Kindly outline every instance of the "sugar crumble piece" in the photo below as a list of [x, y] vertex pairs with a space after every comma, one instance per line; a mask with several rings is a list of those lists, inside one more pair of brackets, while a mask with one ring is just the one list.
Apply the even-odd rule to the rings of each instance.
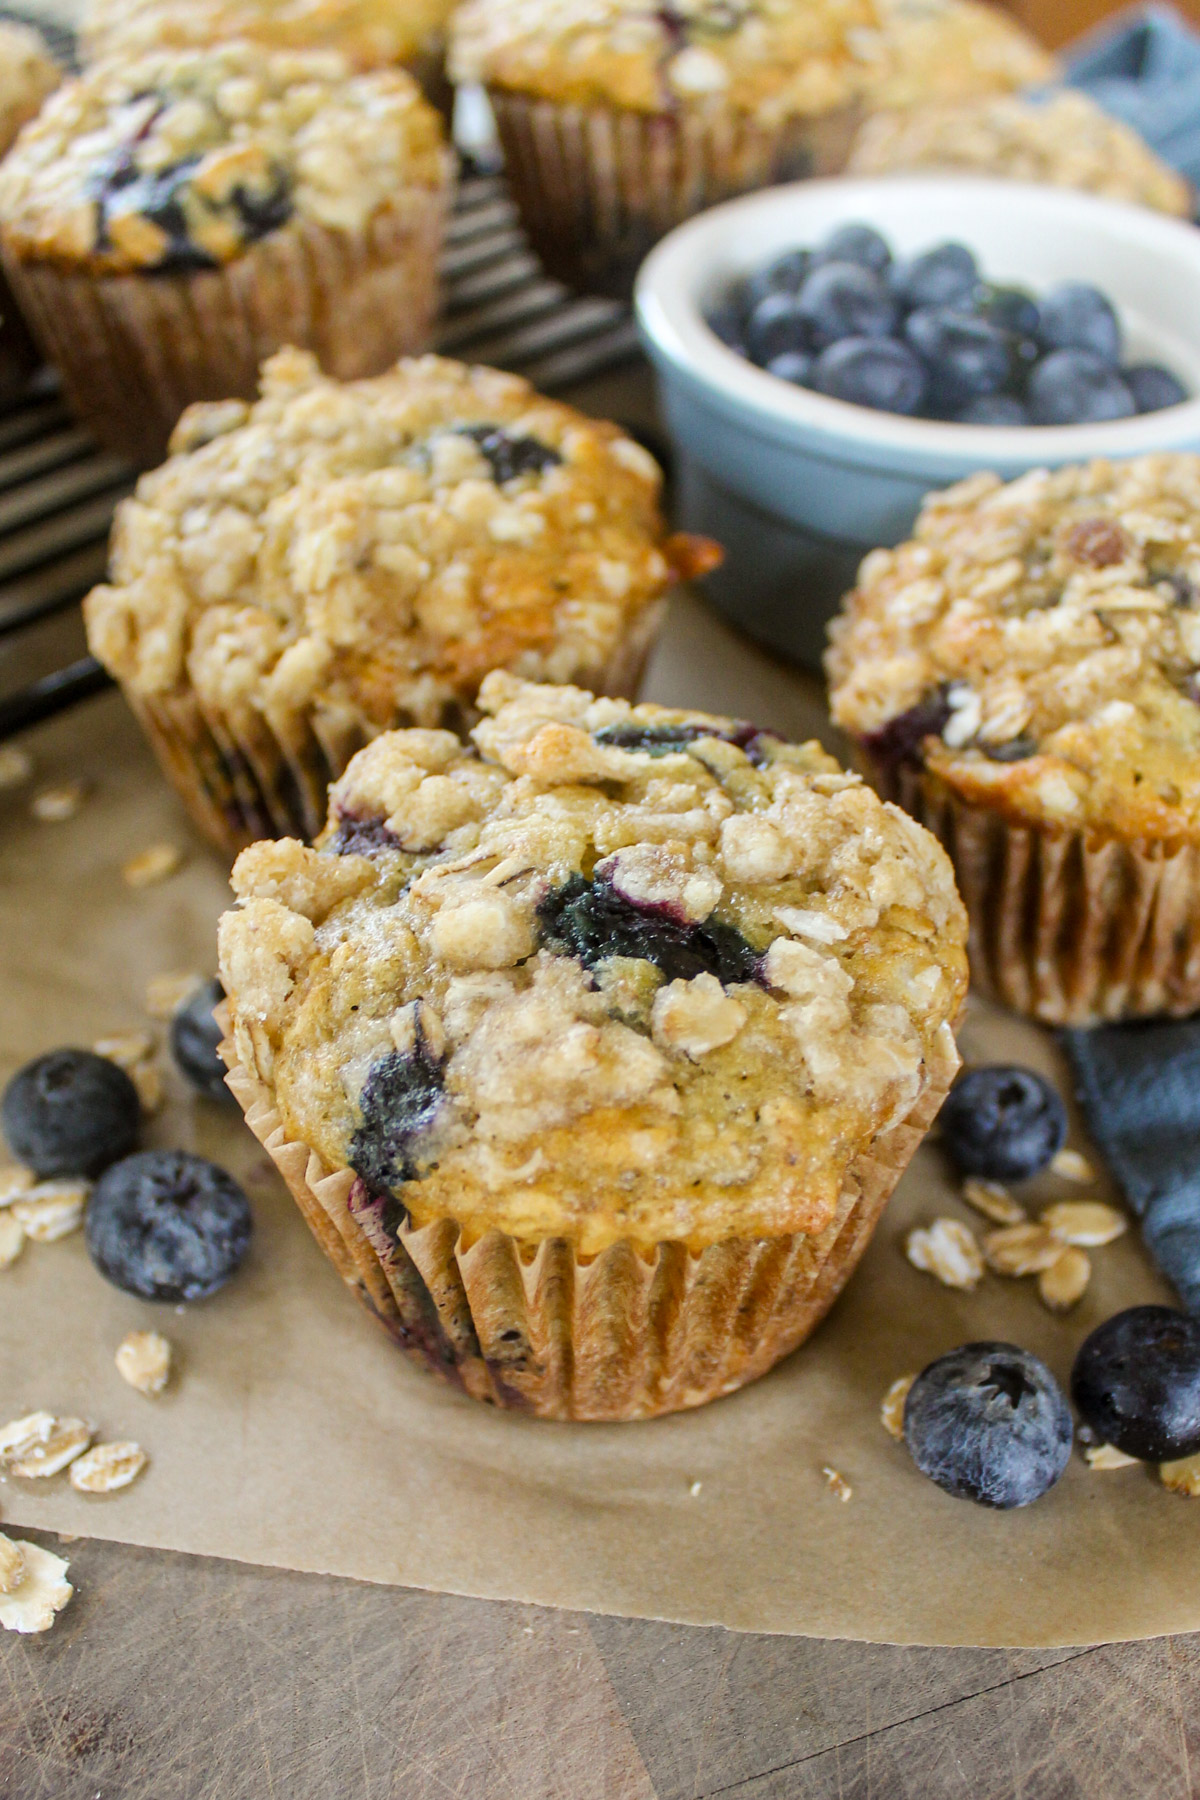
[[916, 1378], [916, 1374], [906, 1374], [896, 1379], [887, 1389], [880, 1407], [880, 1421], [886, 1432], [896, 1441], [903, 1441], [904, 1409], [908, 1394]]
[[115, 1353], [116, 1367], [123, 1380], [143, 1394], [151, 1396], [161, 1393], [167, 1385], [171, 1366], [171, 1345], [163, 1335], [155, 1331], [134, 1331], [128, 1332]]
[[849, 1502], [852, 1497], [852, 1488], [843, 1475], [831, 1465], [822, 1465], [822, 1473], [830, 1489], [839, 1501], [843, 1503]]
[[29, 804], [32, 817], [42, 822], [65, 822], [78, 814], [87, 795], [86, 786], [80, 781], [65, 783], [40, 790]]
[[978, 1244], [969, 1227], [954, 1218], [937, 1218], [929, 1226], [914, 1228], [906, 1237], [904, 1246], [906, 1258], [915, 1268], [933, 1275], [942, 1285], [962, 1291], [972, 1291], [983, 1276], [984, 1265]]
[[122, 867], [122, 878], [130, 888], [139, 889], [158, 884], [171, 876], [181, 866], [183, 859], [182, 853], [177, 846], [165, 842], [152, 845], [127, 860]]
[[20, 1633], [36, 1633], [49, 1629], [70, 1600], [74, 1591], [66, 1576], [69, 1565], [66, 1560], [28, 1541], [16, 1540], [16, 1546], [22, 1554], [24, 1575], [18, 1585], [8, 1593], [0, 1593], [0, 1627]]

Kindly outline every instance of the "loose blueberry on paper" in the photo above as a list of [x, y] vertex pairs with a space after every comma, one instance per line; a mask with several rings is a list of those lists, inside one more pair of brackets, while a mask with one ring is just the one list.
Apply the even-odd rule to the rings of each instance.
[[1068, 1125], [1064, 1104], [1052, 1085], [1031, 1069], [1013, 1065], [988, 1065], [971, 1070], [954, 1085], [938, 1119], [942, 1143], [962, 1174], [1002, 1182], [1026, 1179], [1046, 1166], [1065, 1142]]
[[876, 228], [853, 221], [839, 227], [820, 245], [788, 251], [743, 279], [711, 306], [707, 323], [726, 346], [788, 383], [875, 410], [968, 424], [1002, 426], [1095, 423], [1163, 410], [1190, 397], [1174, 373], [1152, 362], [1122, 367], [1121, 325], [1109, 298], [1089, 283], [1067, 282], [1038, 298], [1021, 288], [988, 283], [967, 246], [948, 242], [899, 260]]
[[251, 1237], [251, 1212], [244, 1192], [226, 1171], [202, 1158], [178, 1151], [147, 1151], [126, 1158], [107, 1169], [92, 1191], [85, 1220], [86, 1246], [99, 1271], [117, 1287], [145, 1299], [171, 1302], [190, 1301], [211, 1295], [227, 1281], [245, 1257]]
[[169, 1035], [170, 1049], [176, 1065], [192, 1085], [201, 1093], [212, 1099], [233, 1101], [225, 1081], [225, 1066], [217, 1051], [223, 1034], [214, 1017], [214, 1010], [225, 997], [221, 983], [215, 979], [203, 985], [172, 1017]]
[[114, 1063], [87, 1050], [67, 1048], [48, 1053], [21, 1068], [6, 1086], [0, 1111], [5, 1139], [12, 1154], [43, 1179], [71, 1175], [94, 1175], [134, 1147], [141, 1117], [137, 1092], [128, 1075]]
[[1087, 1338], [1077, 1354], [1072, 1376], [1072, 1396], [1081, 1415], [1100, 1439], [1133, 1457], [1156, 1462], [1188, 1457], [1200, 1451], [1200, 1319], [1170, 1308], [1148, 1305], [1128, 1309], [1107, 1320]]
[[1005, 1342], [977, 1342], [962, 1346], [937, 1359], [918, 1376], [907, 1397], [904, 1413], [904, 1440], [919, 1469], [950, 1495], [1005, 1510], [1030, 1504], [1056, 1483], [1068, 1464], [1074, 1428], [1066, 1401], [1053, 1375], [1036, 1356]]

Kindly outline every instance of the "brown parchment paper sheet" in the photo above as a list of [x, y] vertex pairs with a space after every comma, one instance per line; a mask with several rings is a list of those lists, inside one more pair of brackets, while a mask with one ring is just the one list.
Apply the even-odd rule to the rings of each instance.
[[[988, 1277], [974, 1295], [953, 1294], [906, 1265], [898, 1245], [911, 1222], [943, 1212], [966, 1218], [935, 1147], [923, 1147], [892, 1202], [860, 1272], [814, 1342], [753, 1388], [690, 1415], [620, 1427], [555, 1425], [496, 1414], [440, 1387], [408, 1365], [342, 1288], [241, 1119], [191, 1097], [168, 1069], [169, 1102], [146, 1138], [208, 1154], [238, 1173], [255, 1203], [256, 1239], [247, 1265], [220, 1296], [185, 1310], [148, 1306], [109, 1287], [90, 1267], [81, 1237], [29, 1247], [0, 1281], [0, 1414], [41, 1406], [90, 1417], [105, 1435], [139, 1439], [152, 1463], [133, 1488], [104, 1499], [76, 1495], [65, 1479], [0, 1484], [0, 1521], [443, 1591], [746, 1629], [908, 1643], [1050, 1645], [1120, 1639], [1200, 1628], [1200, 1506], [1164, 1492], [1144, 1469], [1093, 1474], [1077, 1454], [1054, 1493], [1027, 1511], [1000, 1516], [948, 1498], [922, 1478], [878, 1424], [879, 1399], [892, 1379], [967, 1338], [1008, 1337], [1042, 1354], [1063, 1381], [1082, 1335], [1120, 1305], [1167, 1298], [1133, 1235], [1095, 1253], [1093, 1288], [1065, 1320], [1044, 1311], [1031, 1284]], [[35, 824], [26, 789], [0, 795], [0, 1079], [41, 1050], [143, 1025], [146, 978], [169, 969], [213, 968], [213, 927], [227, 896], [224, 869], [190, 832], [118, 696], [108, 695], [29, 735], [40, 781], [84, 777], [94, 785], [85, 809], [67, 824]], [[782, 671], [686, 599], [678, 602], [648, 682], [649, 698], [711, 706], [804, 736], [825, 727], [816, 683]], [[177, 1348], [178, 1376], [164, 1397], [149, 1401], [122, 1383], [111, 1360], [122, 1335], [136, 1325], [162, 1328]], [[1049, 1035], [973, 1004], [963, 1044], [972, 1059], [1014, 1058], [1062, 1075]], [[163, 885], [134, 894], [119, 877], [126, 857], [163, 838], [187, 847], [186, 867]], [[836, 1500], [820, 1471], [834, 1465], [854, 1489], [848, 1505]], [[1047, 1176], [1040, 1195], [1068, 1191]]]

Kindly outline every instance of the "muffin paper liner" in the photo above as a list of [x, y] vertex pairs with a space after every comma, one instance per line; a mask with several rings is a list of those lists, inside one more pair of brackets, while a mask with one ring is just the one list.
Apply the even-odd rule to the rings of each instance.
[[288, 344], [314, 351], [324, 371], [342, 380], [380, 373], [399, 357], [428, 349], [438, 304], [438, 261], [450, 191], [406, 193], [358, 234], [295, 219], [219, 269], [173, 274], [86, 275], [23, 259], [6, 244], [3, 262], [21, 310], [60, 373], [71, 409], [106, 445], [145, 467], [161, 460], [181, 411], [195, 401], [255, 396], [262, 359]]
[[644, 114], [612, 108], [560, 104], [493, 88], [488, 90], [504, 152], [509, 185], [532, 245], [550, 273], [580, 291], [628, 299], [638, 267], [652, 246], [680, 222], [733, 195], [794, 179], [841, 173], [862, 115], [858, 104], [768, 128], [749, 118], [688, 112]]
[[[339, 777], [354, 754], [382, 730], [411, 726], [419, 721], [399, 714], [382, 726], [345, 710], [332, 714], [315, 707], [306, 711], [269, 716], [248, 705], [229, 710], [206, 702], [190, 687], [149, 695], [123, 684], [124, 695], [146, 734], [163, 771], [201, 832], [232, 860], [244, 846], [264, 838], [296, 837], [308, 842], [326, 825], [329, 785]], [[665, 615], [665, 601], [658, 600], [641, 609], [604, 665], [577, 670], [570, 679], [602, 694], [633, 698]], [[479, 718], [467, 694], [447, 703], [440, 720], [420, 719], [463, 734]]]
[[[850, 1164], [831, 1226], [817, 1236], [798, 1233], [767, 1239], [729, 1238], [695, 1254], [678, 1242], [664, 1242], [647, 1255], [622, 1242], [591, 1258], [580, 1258], [566, 1238], [525, 1245], [495, 1229], [467, 1247], [450, 1218], [415, 1229], [393, 1197], [372, 1195], [352, 1170], [332, 1170], [308, 1146], [289, 1138], [270, 1087], [240, 1064], [231, 1035], [219, 1047], [229, 1070], [227, 1081], [251, 1128], [277, 1167], [318, 1242], [355, 1293], [413, 1359], [478, 1400], [545, 1418], [614, 1421], [651, 1417], [703, 1404], [750, 1383], [804, 1341], [826, 1313], [857, 1263], [887, 1200], [942, 1103], [959, 1064], [948, 1032], [926, 1064], [924, 1085], [908, 1116], [877, 1137]], [[229, 1009], [220, 1008], [217, 1018], [229, 1032]]]
[[1081, 831], [1057, 831], [1014, 825], [992, 810], [965, 803], [933, 772], [903, 766], [896, 775], [871, 764], [871, 779], [885, 797], [895, 800], [939, 838], [951, 858], [970, 921], [969, 952], [973, 983], [1010, 1007], [1045, 1024], [1082, 1026], [1125, 1018], [1189, 1014], [1200, 1008], [1200, 847], [1129, 841]]

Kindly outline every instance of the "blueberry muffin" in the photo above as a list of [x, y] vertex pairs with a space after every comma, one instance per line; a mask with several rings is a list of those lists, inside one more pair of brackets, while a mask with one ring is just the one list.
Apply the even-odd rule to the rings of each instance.
[[927, 500], [910, 542], [869, 555], [836, 623], [827, 659], [834, 719], [854, 737], [878, 786], [936, 832], [951, 853], [970, 916], [973, 977], [1011, 1006], [1046, 1023], [1083, 1025], [1125, 1017], [1192, 1013], [1200, 1001], [1200, 456], [1166, 454], [1030, 473], [1006, 485], [983, 473]]
[[1159, 159], [1132, 128], [1104, 112], [1087, 95], [1066, 89], [1041, 100], [1006, 94], [990, 98], [919, 105], [903, 112], [881, 112], [867, 120], [856, 139], [848, 170], [855, 175], [874, 175], [921, 170], [947, 170], [1042, 183], [1083, 190], [1182, 217], [1190, 216], [1194, 204], [1190, 183]]
[[[911, 58], [929, 59], [949, 31], [953, 46], [937, 67], [954, 71], [967, 94], [1032, 78], [1048, 66], [1018, 28], [960, 0], [924, 0], [919, 10], [878, 0], [681, 0], [655, 8], [630, 0], [466, 0], [452, 23], [452, 64], [460, 79], [484, 82], [495, 112], [515, 198], [534, 246], [550, 271], [582, 290], [625, 295], [648, 248], [680, 221], [732, 195], [798, 177], [840, 173], [865, 105], [885, 104]], [[1005, 67], [997, 54], [972, 62], [963, 46], [980, 34], [962, 33], [958, 20], [984, 13], [988, 33], [1020, 48]]]
[[871, 27], [854, 35], [854, 49], [861, 68], [861, 90], [868, 110], [906, 109], [942, 102], [980, 99], [1046, 83], [1058, 73], [1056, 61], [1008, 13], [979, 0], [873, 0]]
[[331, 50], [341, 54], [359, 71], [402, 64], [418, 79], [430, 98], [440, 105], [446, 94], [444, 67], [445, 26], [455, 0], [88, 0], [80, 32], [81, 50], [87, 62], [163, 48], [192, 48], [219, 45], [234, 37], [249, 39], [271, 50]]
[[434, 358], [402, 362], [382, 378], [344, 385], [321, 375], [312, 356], [291, 350], [267, 362], [257, 405], [233, 401], [190, 408], [172, 440], [173, 455], [117, 510], [109, 581], [84, 602], [90, 648], [118, 680], [199, 826], [230, 855], [258, 837], [315, 835], [325, 820], [327, 787], [358, 749], [388, 727], [467, 725], [482, 677], [495, 666], [554, 680], [585, 679], [606, 691], [632, 692], [660, 619], [665, 591], [673, 578], [710, 566], [715, 547], [697, 539], [667, 538], [659, 510], [660, 472], [650, 455], [616, 429], [541, 397], [517, 377]]
[[958, 1067], [951, 1027], [965, 990], [965, 920], [945, 854], [930, 836], [810, 743], [797, 747], [742, 722], [530, 684], [498, 671], [483, 684], [473, 749], [445, 731], [389, 732], [358, 754], [331, 792], [328, 824], [315, 849], [290, 841], [250, 846], [233, 869], [240, 906], [220, 922], [220, 967], [228, 999], [230, 1085], [332, 1260], [405, 1349], [479, 1398], [547, 1417], [621, 1420], [695, 1406], [751, 1381], [802, 1341], [832, 1304]]
[[182, 409], [192, 401], [253, 395], [259, 361], [286, 342], [313, 349], [330, 373], [346, 378], [377, 373], [401, 354], [427, 347], [437, 302], [437, 261], [451, 181], [451, 164], [440, 121], [408, 75], [396, 69], [355, 75], [338, 55], [277, 53], [238, 41], [212, 50], [156, 53], [132, 62], [109, 61], [58, 89], [0, 168], [0, 246], [19, 301], [62, 374], [70, 402], [105, 442], [143, 463], [157, 460]]
[[[32, 28], [0, 19], [0, 158], [8, 153], [22, 126], [36, 115], [44, 101], [62, 79], [61, 71], [50, 57], [40, 36]], [[19, 311], [14, 297], [0, 272], [0, 395], [10, 394], [21, 387], [40, 361], [36, 345]]]

